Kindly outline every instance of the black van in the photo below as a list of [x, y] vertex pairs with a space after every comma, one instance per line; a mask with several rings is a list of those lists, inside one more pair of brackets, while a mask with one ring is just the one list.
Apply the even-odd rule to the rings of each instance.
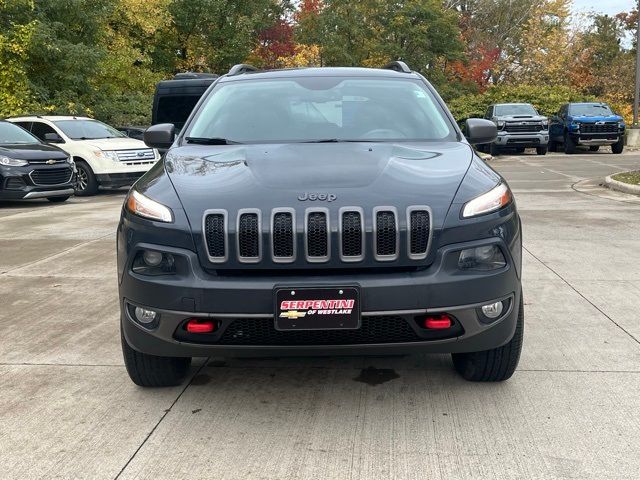
[[218, 75], [210, 73], [177, 73], [172, 80], [165, 80], [158, 83], [155, 90], [152, 115], [152, 124], [171, 123], [179, 130], [182, 128], [187, 118], [200, 98], [210, 85], [214, 82]]

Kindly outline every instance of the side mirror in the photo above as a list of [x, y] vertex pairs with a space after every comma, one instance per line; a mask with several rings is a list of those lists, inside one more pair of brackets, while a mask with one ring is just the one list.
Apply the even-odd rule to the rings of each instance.
[[496, 124], [489, 120], [476, 118], [470, 118], [465, 123], [465, 135], [469, 143], [473, 145], [482, 144], [488, 144], [495, 141], [498, 133]]
[[45, 141], [49, 143], [65, 143], [61, 136], [57, 133], [46, 133], [45, 136]]
[[174, 141], [175, 137], [175, 125], [166, 123], [164, 124], [160, 124], [154, 125], [145, 130], [143, 137], [146, 145], [152, 148], [162, 149], [166, 149], [170, 148]]

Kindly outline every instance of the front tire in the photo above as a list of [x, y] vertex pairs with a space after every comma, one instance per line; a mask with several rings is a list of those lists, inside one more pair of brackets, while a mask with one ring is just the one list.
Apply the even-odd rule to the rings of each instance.
[[167, 387], [180, 385], [184, 379], [187, 373], [191, 363], [191, 357], [166, 357], [150, 355], [139, 352], [133, 349], [127, 342], [121, 331], [121, 341], [125, 365], [128, 373], [132, 381], [137, 385], [144, 387]]
[[500, 154], [500, 149], [496, 144], [492, 143], [489, 148], [490, 151], [488, 152], [493, 156], [499, 156]]
[[620, 139], [616, 143], [611, 146], [612, 150], [612, 153], [616, 154], [620, 154], [623, 152], [624, 148], [624, 137], [620, 137]]
[[480, 382], [497, 382], [509, 379], [513, 374], [518, 364], [521, 352], [523, 340], [524, 322], [524, 311], [522, 299], [521, 298], [519, 309], [515, 333], [511, 340], [506, 344], [500, 347], [484, 351], [465, 353], [459, 353], [451, 354], [455, 370], [466, 380]]
[[572, 154], [576, 153], [577, 147], [575, 143], [572, 139], [568, 134], [565, 134], [564, 141], [564, 149], [566, 154]]
[[540, 147], [536, 147], [536, 151], [537, 155], [542, 155], [542, 156], [547, 154], [547, 146], [544, 146]]
[[64, 202], [70, 198], [69, 196], [59, 196], [55, 197], [47, 197], [47, 200], [53, 203], [60, 203]]
[[98, 191], [98, 183], [95, 175], [90, 166], [84, 161], [76, 161], [77, 175], [77, 179], [76, 196], [88, 196], [95, 195]]
[[548, 144], [548, 151], [551, 152], [556, 152], [557, 150], [557, 145], [558, 145], [555, 141], [551, 141], [551, 139]]

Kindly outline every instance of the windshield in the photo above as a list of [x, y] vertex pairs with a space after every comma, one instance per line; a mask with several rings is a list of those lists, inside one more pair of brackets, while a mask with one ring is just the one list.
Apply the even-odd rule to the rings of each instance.
[[574, 104], [569, 106], [569, 114], [575, 116], [608, 116], [613, 115], [613, 113], [607, 104]]
[[304, 77], [293, 79], [257, 80], [239, 81], [220, 84], [205, 101], [186, 135], [187, 141], [195, 142], [199, 139], [224, 139], [230, 142], [251, 143], [271, 143], [345, 141], [430, 141], [455, 139], [455, 131], [439, 104], [420, 81], [331, 77]]
[[124, 137], [126, 136], [114, 128], [95, 120], [59, 120], [54, 122], [56, 126], [62, 130], [67, 137], [75, 140], [96, 139], [105, 138]]
[[539, 114], [537, 112], [532, 105], [524, 104], [515, 104], [511, 105], [495, 105], [495, 116], [519, 116], [517, 115], [535, 116]]
[[37, 144], [41, 143], [37, 138], [22, 128], [9, 122], [0, 122], [0, 144]]

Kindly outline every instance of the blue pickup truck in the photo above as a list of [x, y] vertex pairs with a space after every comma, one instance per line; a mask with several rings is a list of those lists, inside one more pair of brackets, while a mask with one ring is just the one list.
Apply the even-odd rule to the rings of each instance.
[[548, 151], [557, 151], [560, 144], [563, 144], [565, 153], [570, 154], [576, 153], [578, 145], [588, 146], [590, 151], [598, 151], [601, 146], [611, 146], [613, 154], [622, 154], [624, 147], [624, 135], [626, 127], [622, 117], [615, 114], [606, 103], [569, 103], [562, 106], [556, 115], [551, 118], [550, 125], [550, 137], [548, 147]]

